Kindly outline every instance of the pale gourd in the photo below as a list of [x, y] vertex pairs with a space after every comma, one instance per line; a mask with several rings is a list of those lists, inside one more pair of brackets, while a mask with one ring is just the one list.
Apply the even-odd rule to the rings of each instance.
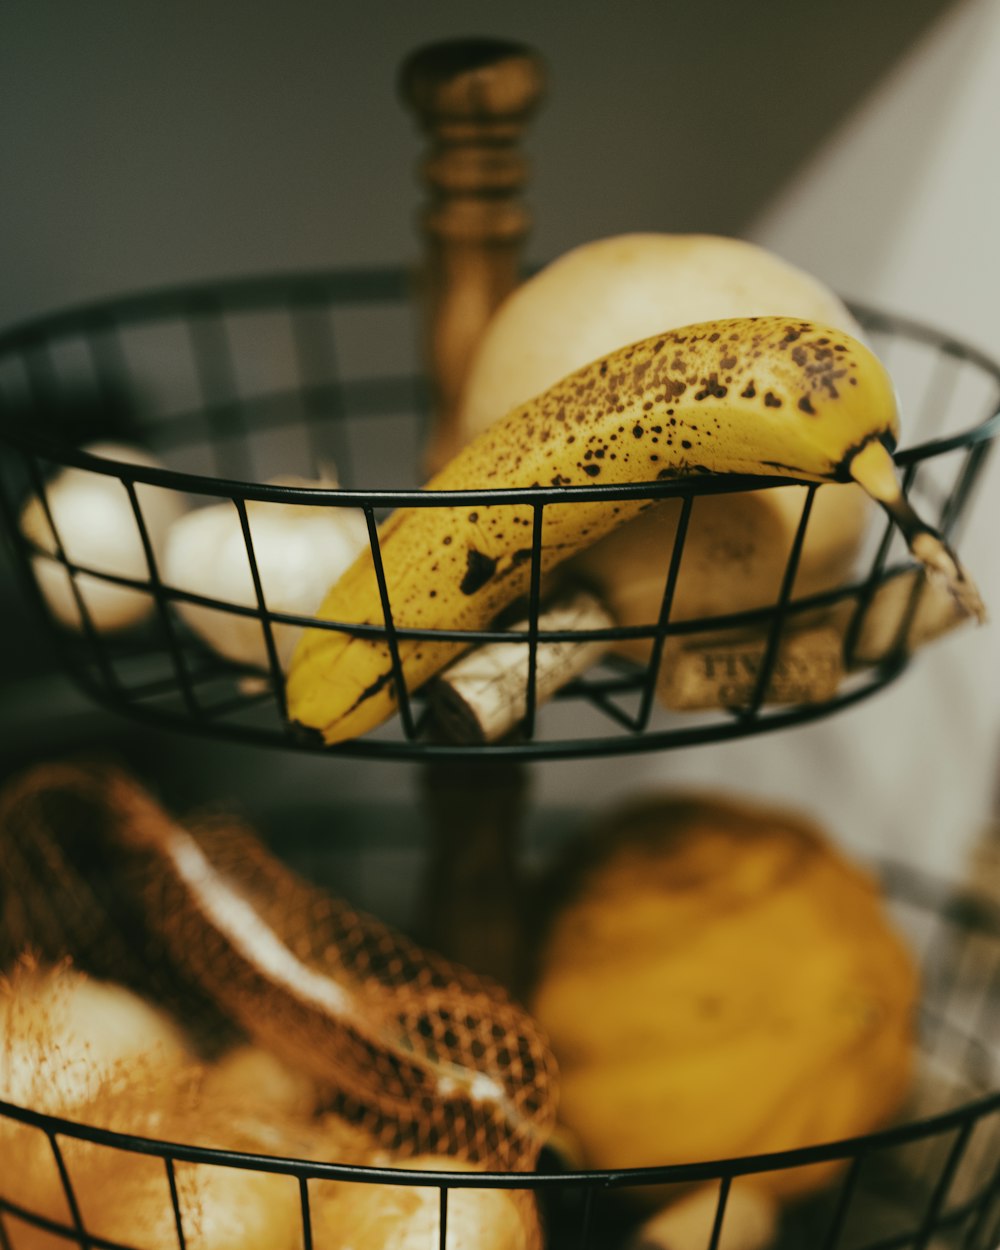
[[[469, 440], [511, 408], [537, 394], [573, 370], [617, 348], [666, 329], [712, 318], [776, 314], [807, 317], [861, 336], [857, 323], [841, 300], [821, 282], [764, 249], [742, 240], [708, 235], [638, 233], [597, 240], [570, 251], [533, 276], [507, 298], [488, 327], [470, 365], [458, 416], [463, 439]], [[675, 620], [749, 610], [775, 601], [806, 495], [802, 486], [701, 498], [694, 505], [672, 611]], [[657, 621], [680, 508], [678, 501], [666, 501], [606, 537], [565, 566], [566, 572], [593, 586], [621, 626], [652, 626]], [[837, 585], [852, 567], [872, 510], [858, 486], [825, 486], [817, 492], [794, 592], [799, 597]], [[622, 643], [621, 649], [640, 659], [648, 653], [648, 642]]]
[[[823, 832], [796, 814], [750, 802], [691, 795], [653, 795], [610, 814], [591, 838], [551, 870], [549, 916], [529, 1005], [549, 1036], [561, 1076], [560, 1122], [588, 1166], [609, 1169], [711, 1161], [835, 1141], [882, 1126], [897, 1112], [909, 1086], [915, 1051], [913, 1028], [918, 989], [914, 960], [891, 922], [875, 880], [831, 845]], [[827, 1166], [769, 1172], [758, 1181], [776, 1196], [806, 1191], [829, 1179], [832, 1169]], [[635, 1193], [655, 1205], [662, 1194]]]

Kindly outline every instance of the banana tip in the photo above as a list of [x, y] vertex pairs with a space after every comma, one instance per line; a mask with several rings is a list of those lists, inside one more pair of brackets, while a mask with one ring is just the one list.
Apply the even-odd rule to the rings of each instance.
[[965, 616], [971, 616], [980, 624], [986, 623], [988, 616], [986, 608], [976, 585], [943, 539], [931, 530], [924, 530], [914, 536], [910, 544], [913, 555], [924, 565], [929, 575], [942, 582], [953, 597]]

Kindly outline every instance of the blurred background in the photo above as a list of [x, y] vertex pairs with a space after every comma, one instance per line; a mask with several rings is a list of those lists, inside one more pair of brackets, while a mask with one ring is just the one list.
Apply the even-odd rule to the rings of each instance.
[[[398, 65], [411, 50], [431, 40], [472, 34], [514, 38], [535, 47], [548, 63], [548, 97], [529, 131], [531, 261], [545, 261], [588, 239], [634, 230], [719, 232], [750, 238], [811, 271], [845, 295], [927, 321], [1000, 355], [1000, 177], [996, 131], [1000, 110], [1000, 6], [993, 0], [777, 0], [765, 5], [706, 5], [697, 0], [626, 0], [615, 6], [580, 0], [570, 9], [526, 3], [345, 4], [217, 0], [210, 4], [6, 0], [0, 12], [0, 325], [97, 297], [215, 277], [417, 260], [420, 137], [395, 88]], [[533, 821], [573, 808], [595, 808], [642, 787], [680, 783], [760, 794], [808, 809], [844, 844], [950, 873], [964, 873], [969, 850], [995, 816], [1000, 733], [1000, 645], [996, 623], [947, 638], [925, 652], [901, 682], [851, 712], [804, 729], [660, 756], [535, 766], [531, 776]], [[272, 811], [338, 801], [357, 811], [406, 812], [417, 780], [415, 768], [216, 746], [124, 727], [169, 786], [183, 783], [186, 795]], [[9, 577], [4, 576], [3, 747], [8, 765], [27, 750], [109, 732], [107, 722], [48, 669]], [[1000, 564], [996, 554], [1000, 460], [994, 455], [960, 547], [996, 617], [1000, 612]]]

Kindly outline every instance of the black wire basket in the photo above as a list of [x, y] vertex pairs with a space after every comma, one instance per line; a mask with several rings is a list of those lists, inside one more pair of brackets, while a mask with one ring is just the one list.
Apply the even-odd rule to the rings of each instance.
[[[608, 656], [542, 706], [535, 692], [537, 648], [563, 636], [542, 632], [541, 518], [565, 490], [422, 492], [417, 489], [428, 407], [415, 347], [419, 341], [408, 274], [394, 269], [231, 282], [122, 299], [40, 319], [0, 335], [2, 502], [13, 551], [30, 595], [66, 669], [102, 705], [148, 722], [234, 740], [387, 759], [459, 758], [484, 753], [538, 759], [644, 751], [733, 738], [815, 719], [866, 697], [896, 678], [910, 661], [909, 626], [920, 588], [905, 592], [907, 610], [876, 663], [852, 664], [863, 614], [882, 592], [916, 571], [890, 524], [877, 520], [852, 575], [814, 595], [795, 595], [796, 575], [810, 526], [816, 488], [798, 485], [802, 508], [773, 603], [721, 616], [676, 620], [669, 611], [690, 520], [711, 496], [782, 486], [759, 479], [578, 488], [574, 498], [676, 498], [682, 521], [664, 560], [663, 609], [647, 626], [596, 630], [596, 642], [647, 642], [651, 657], [644, 664]], [[849, 1250], [944, 1246], [997, 1250], [1000, 1228], [1000, 918], [995, 903], [944, 889], [895, 866], [885, 878], [896, 918], [922, 956], [921, 1065], [912, 1104], [896, 1125], [864, 1137], [771, 1155], [617, 1172], [569, 1172], [547, 1155], [531, 1174], [406, 1173], [243, 1154], [128, 1137], [0, 1103], [0, 1125], [16, 1120], [43, 1139], [62, 1180], [69, 1219], [59, 1224], [5, 1192], [0, 1199], [0, 1250], [18, 1250], [19, 1234], [34, 1228], [63, 1244], [119, 1250], [86, 1223], [63, 1147], [70, 1138], [162, 1161], [162, 1197], [180, 1250], [191, 1239], [177, 1195], [180, 1164], [282, 1175], [297, 1189], [300, 1245], [311, 1250], [314, 1187], [327, 1179], [417, 1185], [438, 1191], [438, 1245], [448, 1247], [448, 1213], [457, 1190], [495, 1187], [535, 1191], [551, 1248], [623, 1245], [636, 1223], [619, 1192], [648, 1186], [707, 1187], [715, 1203], [705, 1245], [715, 1250], [731, 1232], [734, 1187], [757, 1175], [839, 1160], [838, 1181], [784, 1211], [774, 1245]], [[443, 740], [429, 698], [402, 694], [398, 718], [361, 739], [330, 748], [302, 733], [287, 717], [276, 637], [279, 628], [307, 626], [314, 618], [269, 605], [257, 559], [250, 511], [256, 502], [359, 511], [376, 555], [378, 523], [397, 506], [498, 505], [516, 500], [535, 510], [531, 589], [519, 631], [495, 628], [462, 638], [472, 644], [517, 641], [527, 652], [525, 711], [515, 735], [488, 745]], [[1000, 367], [976, 350], [902, 318], [857, 308], [865, 331], [898, 380], [909, 442], [896, 456], [907, 489], [928, 521], [955, 538], [1000, 422]], [[195, 593], [165, 580], [149, 515], [149, 490], [159, 490], [189, 508], [222, 502], [232, 508], [254, 592], [249, 604]], [[55, 473], [82, 469], [120, 489], [143, 556], [139, 572], [112, 571], [73, 555], [73, 534], [61, 531], [50, 497]], [[711, 710], [677, 712], [657, 705], [657, 680], [672, 643], [710, 641], [728, 630], [758, 639], [757, 664], [741, 698]], [[843, 681], [823, 698], [779, 703], [768, 697], [784, 644], [798, 624], [839, 605], [846, 609]], [[185, 604], [255, 625], [263, 647], [264, 665], [251, 667], [222, 657], [189, 626]], [[107, 633], [93, 616], [89, 594], [99, 584], [145, 599], [149, 612], [130, 629]], [[164, 468], [81, 451], [94, 440], [125, 442], [153, 453]], [[52, 541], [43, 544], [22, 529], [22, 507], [33, 495], [40, 501]], [[315, 476], [335, 463], [339, 489], [271, 482], [276, 475]], [[50, 576], [55, 571], [69, 597], [69, 622], [53, 607]], [[393, 628], [390, 598], [382, 596], [389, 647], [417, 632]]]
[[83, 1197], [75, 1186], [68, 1142], [85, 1141], [115, 1153], [126, 1172], [130, 1155], [161, 1161], [160, 1196], [179, 1250], [192, 1242], [178, 1195], [178, 1167], [190, 1165], [281, 1176], [297, 1189], [295, 1243], [307, 1249], [315, 1244], [312, 1218], [319, 1184], [338, 1179], [374, 1185], [403, 1184], [436, 1191], [437, 1235], [427, 1243], [449, 1246], [448, 1213], [458, 1190], [499, 1188], [530, 1191], [538, 1202], [549, 1248], [627, 1245], [639, 1219], [627, 1192], [664, 1185], [680, 1194], [697, 1185], [711, 1197], [710, 1218], [700, 1245], [741, 1244], [734, 1190], [775, 1172], [835, 1164], [825, 1188], [784, 1207], [773, 1237], [753, 1244], [778, 1250], [925, 1250], [929, 1247], [995, 1250], [1000, 1241], [1000, 908], [986, 896], [948, 889], [901, 866], [886, 866], [883, 876], [893, 917], [920, 957], [923, 975], [917, 1074], [910, 1103], [896, 1124], [863, 1137], [761, 1156], [706, 1161], [637, 1170], [569, 1172], [544, 1154], [537, 1170], [529, 1173], [456, 1173], [369, 1168], [209, 1149], [128, 1136], [0, 1103], [0, 1139], [12, 1121], [26, 1127], [52, 1158], [61, 1179], [68, 1215], [64, 1223], [29, 1207], [0, 1182], [0, 1244], [8, 1250], [31, 1244], [32, 1229], [51, 1235], [50, 1243], [121, 1250], [85, 1221]]
[[[432, 492], [418, 490], [428, 400], [417, 358], [411, 283], [406, 271], [386, 269], [234, 281], [119, 299], [41, 318], [0, 335], [0, 382], [3, 507], [17, 562], [65, 668], [101, 704], [148, 721], [244, 741], [381, 758], [461, 757], [485, 751], [510, 757], [547, 758], [633, 752], [727, 739], [816, 719], [878, 691], [902, 672], [911, 655], [908, 630], [922, 588], [905, 580], [917, 571], [891, 526], [879, 515], [851, 571], [815, 593], [798, 594], [795, 581], [810, 531], [816, 487], [797, 485], [802, 507], [772, 601], [720, 615], [679, 619], [670, 609], [691, 526], [713, 496], [787, 486], [775, 479], [741, 478], [573, 489], [575, 499], [645, 497], [678, 501], [676, 538], [663, 553], [664, 591], [657, 617], [642, 625], [611, 625], [586, 632], [545, 630], [539, 554], [544, 509], [567, 501], [566, 489]], [[362, 738], [329, 747], [288, 720], [278, 632], [315, 623], [312, 614], [269, 604], [248, 510], [266, 503], [349, 510], [363, 517], [378, 565], [378, 522], [396, 507], [529, 503], [534, 514], [531, 590], [518, 626], [468, 633], [410, 630], [394, 626], [391, 600], [382, 584], [385, 626], [366, 629], [385, 638], [396, 665], [399, 715]], [[953, 538], [1000, 422], [1000, 367], [977, 350], [899, 317], [857, 308], [862, 325], [899, 385], [908, 443], [896, 456], [907, 489], [928, 521]], [[399, 677], [397, 642], [421, 636], [479, 644], [517, 642], [526, 654], [523, 711], [514, 730], [497, 742], [459, 741], [445, 734], [424, 691], [407, 694]], [[251, 595], [243, 602], [189, 590], [167, 579], [148, 511], [157, 488], [185, 508], [230, 502]], [[122, 571], [80, 553], [52, 507], [51, 478], [69, 467], [116, 481], [141, 566]], [[716, 706], [680, 711], [661, 706], [656, 690], [674, 650], [752, 637], [750, 675], [737, 695], [721, 695]], [[836, 659], [842, 678], [821, 693], [772, 697], [787, 644], [802, 624], [838, 612]], [[536, 689], [540, 645], [589, 640], [606, 648], [605, 658], [561, 688], [544, 707]], [[189, 609], [207, 610], [227, 627], [253, 625], [263, 660], [255, 666], [224, 658], [188, 626]], [[865, 616], [884, 589], [904, 590], [898, 621], [874, 660], [856, 654]], [[132, 594], [146, 605], [141, 624], [108, 633], [96, 619], [89, 596], [95, 585]], [[152, 466], [81, 451], [96, 438], [127, 442], [157, 456]], [[21, 508], [32, 495], [41, 502], [44, 540], [23, 530]], [[334, 463], [340, 489], [300, 484]], [[640, 663], [617, 655], [622, 643], [645, 642], [649, 656]], [[46, 591], [56, 577], [70, 606], [59, 614]]]

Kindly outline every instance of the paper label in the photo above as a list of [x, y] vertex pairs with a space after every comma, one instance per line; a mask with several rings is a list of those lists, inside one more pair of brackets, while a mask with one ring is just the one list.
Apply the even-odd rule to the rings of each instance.
[[[659, 694], [668, 708], [690, 710], [720, 707], [735, 708], [748, 706], [756, 696], [767, 651], [767, 637], [747, 638], [743, 636], [680, 645], [676, 651], [665, 653]], [[779, 645], [763, 701], [767, 703], [794, 704], [821, 701], [834, 696], [843, 675], [842, 648], [839, 632], [832, 628], [817, 628], [786, 635]]]

